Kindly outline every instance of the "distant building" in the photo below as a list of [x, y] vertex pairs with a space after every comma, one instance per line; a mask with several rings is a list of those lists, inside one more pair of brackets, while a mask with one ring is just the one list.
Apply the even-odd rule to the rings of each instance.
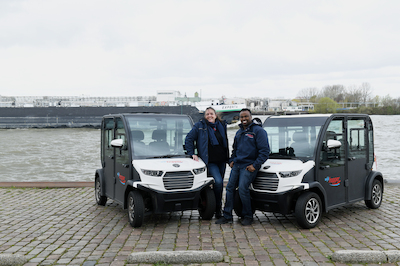
[[245, 100], [247, 105], [252, 111], [258, 112], [262, 111], [273, 112], [285, 112], [285, 111], [289, 112], [310, 111], [314, 109], [314, 105], [311, 103], [299, 103], [295, 101], [288, 99], [276, 99], [262, 98], [264, 99], [258, 98], [253, 98]]
[[156, 100], [158, 102], [167, 102], [165, 103], [171, 102], [175, 102], [175, 98], [180, 97], [181, 97], [181, 93], [179, 91], [169, 90], [159, 90], [161, 91], [157, 91], [157, 95]]

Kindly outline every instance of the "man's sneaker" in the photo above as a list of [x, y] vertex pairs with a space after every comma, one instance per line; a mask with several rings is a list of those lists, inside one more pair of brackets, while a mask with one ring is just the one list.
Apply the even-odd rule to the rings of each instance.
[[253, 220], [252, 218], [245, 218], [241, 220], [241, 224], [244, 226], [247, 226], [252, 224]]
[[224, 224], [231, 223], [233, 222], [233, 218], [229, 219], [225, 218], [226, 217], [222, 217], [216, 221], [215, 224]]
[[220, 211], [216, 211], [215, 214], [215, 218], [220, 219], [222, 216], [222, 212]]

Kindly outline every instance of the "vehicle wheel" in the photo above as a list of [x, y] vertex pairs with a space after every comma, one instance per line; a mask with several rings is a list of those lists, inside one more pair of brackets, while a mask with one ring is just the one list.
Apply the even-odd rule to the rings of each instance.
[[106, 196], [102, 196], [101, 185], [100, 178], [97, 178], [95, 182], [95, 195], [96, 201], [98, 205], [105, 206], [106, 202], [107, 202], [107, 198]]
[[144, 218], [144, 205], [143, 196], [137, 191], [130, 191], [128, 195], [128, 214], [129, 222], [132, 227], [139, 227], [142, 225]]
[[234, 210], [237, 216], [243, 218], [242, 215], [242, 209], [243, 207], [238, 190], [235, 190], [234, 201]]
[[[242, 214], [242, 210], [243, 206], [242, 202], [240, 198], [239, 191], [237, 190], [235, 191], [234, 200], [234, 208], [233, 206], [236, 215], [241, 218], [243, 218]], [[252, 204], [252, 208], [251, 210], [253, 214], [255, 213], [255, 209]]]
[[379, 180], [375, 179], [373, 182], [373, 184], [371, 190], [371, 199], [369, 200], [365, 200], [365, 203], [368, 208], [375, 209], [379, 208], [382, 202], [383, 196], [382, 184]]
[[209, 220], [213, 217], [215, 210], [216, 206], [216, 202], [214, 192], [211, 188], [208, 187], [201, 192], [200, 197], [198, 210], [201, 218], [205, 220]]
[[301, 194], [296, 203], [295, 210], [295, 216], [298, 224], [303, 228], [307, 229], [315, 227], [319, 222], [321, 218], [322, 214], [322, 204], [320, 198], [316, 193], [312, 192], [308, 192]]

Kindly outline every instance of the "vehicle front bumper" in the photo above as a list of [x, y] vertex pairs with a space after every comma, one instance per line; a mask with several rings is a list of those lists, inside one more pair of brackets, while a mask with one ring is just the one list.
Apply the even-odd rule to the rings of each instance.
[[197, 188], [192, 190], [182, 191], [160, 191], [154, 190], [139, 184], [137, 185], [137, 189], [144, 192], [149, 194], [151, 198], [152, 202], [152, 213], [161, 213], [177, 211], [193, 210], [198, 209], [199, 205], [200, 198], [202, 191], [214, 183], [212, 179], [211, 181]]
[[285, 214], [289, 214], [293, 211], [294, 207], [294, 199], [296, 199], [300, 193], [304, 189], [302, 186], [288, 191], [277, 193], [262, 192], [258, 191], [250, 190], [252, 204], [252, 208], [256, 210]]

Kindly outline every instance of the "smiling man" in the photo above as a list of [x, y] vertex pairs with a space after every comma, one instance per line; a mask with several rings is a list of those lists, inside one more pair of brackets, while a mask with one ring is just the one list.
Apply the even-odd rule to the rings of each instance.
[[251, 208], [251, 203], [249, 186], [255, 178], [262, 164], [268, 159], [270, 150], [267, 135], [264, 129], [259, 124], [253, 123], [250, 109], [245, 108], [240, 111], [240, 128], [235, 135], [232, 154], [229, 160], [229, 164], [232, 169], [226, 189], [226, 197], [224, 209], [222, 217], [216, 221], [216, 224], [221, 224], [232, 223], [233, 219], [232, 212], [234, 204], [234, 197], [236, 188], [237, 186], [243, 207], [242, 208], [242, 216], [241, 225], [251, 225], [253, 221], [253, 214]]

